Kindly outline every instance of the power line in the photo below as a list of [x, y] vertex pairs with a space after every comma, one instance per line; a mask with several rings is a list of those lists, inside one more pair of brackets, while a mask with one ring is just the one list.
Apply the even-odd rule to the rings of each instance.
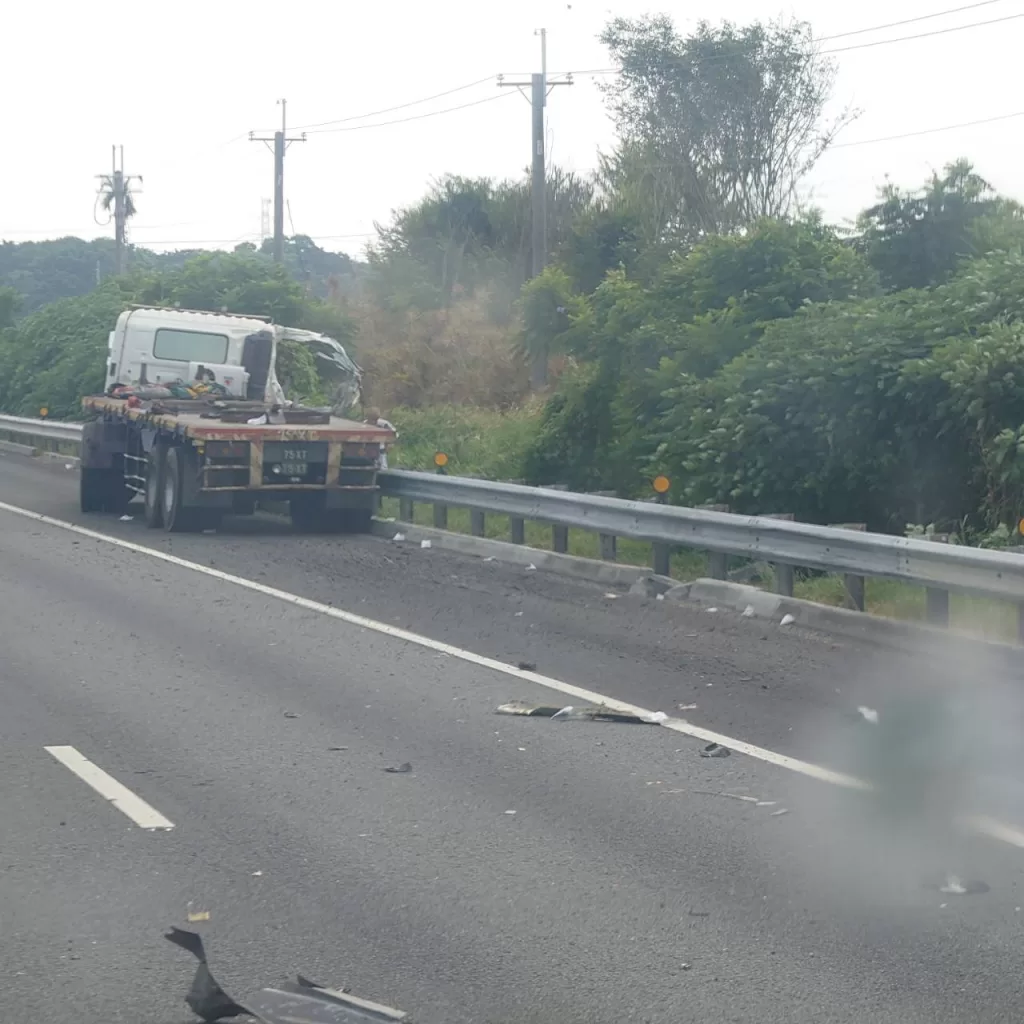
[[329, 126], [374, 117], [419, 105], [482, 85], [492, 81], [496, 76], [492, 76], [446, 90], [442, 92], [394, 106], [377, 110], [360, 115], [353, 115], [338, 119], [321, 123], [298, 126], [296, 130], [323, 128]]
[[979, 0], [981, 1], [954, 8], [880, 25], [837, 33], [831, 35], [817, 38], [819, 43], [879, 31], [946, 16], [991, 5], [1003, 0]]
[[988, 26], [1024, 18], [1024, 12], [985, 21], [970, 23], [963, 25], [900, 37], [856, 44], [850, 46], [821, 51], [822, 54], [830, 54], [841, 53], [860, 49], [892, 44], [949, 34], [975, 28]]
[[837, 143], [828, 148], [832, 149], [847, 148], [893, 141], [993, 123], [1024, 117], [1024, 110], [1011, 113], [949, 125], [888, 136], [842, 143]]
[[379, 122], [336, 128], [326, 128], [312, 131], [308, 134], [318, 134], [353, 131], [395, 125], [456, 112], [483, 104], [492, 102], [514, 94], [506, 93], [499, 94], [456, 106], [439, 110], [383, 122]]
[[[827, 55], [938, 36], [980, 27], [984, 27], [1024, 18], [1024, 12], [1012, 15], [893, 38], [855, 44], [848, 46], [822, 50], [819, 55]], [[870, 27], [819, 38], [818, 42], [878, 31], [899, 25], [954, 13], [1002, 0], [984, 0], [984, 3], [974, 4], [904, 21]], [[735, 59], [736, 53], [719, 53], [705, 56], [690, 57], [691, 63], [698, 64], [726, 61]], [[623, 68], [613, 68], [589, 69], [565, 73], [581, 76], [622, 75]]]

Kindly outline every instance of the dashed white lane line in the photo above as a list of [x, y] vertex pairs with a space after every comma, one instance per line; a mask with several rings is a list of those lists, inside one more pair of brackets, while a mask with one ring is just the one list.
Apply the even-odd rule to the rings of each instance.
[[73, 746], [62, 745], [58, 746], [45, 746], [45, 750], [142, 829], [151, 830], [169, 830], [175, 828], [172, 822], [122, 784], [85, 757]]

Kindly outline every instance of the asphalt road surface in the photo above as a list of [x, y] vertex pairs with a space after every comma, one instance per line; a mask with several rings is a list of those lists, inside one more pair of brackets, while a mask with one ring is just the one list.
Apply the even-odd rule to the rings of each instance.
[[[367, 628], [139, 553], [0, 509], [0, 1019], [53, 1024], [181, 1024], [192, 1019], [182, 1000], [195, 964], [160, 935], [198, 911], [215, 972], [232, 993], [301, 973], [405, 1010], [420, 1024], [600, 1024], [681, 1022], [938, 1024], [1020, 1020], [1024, 850], [990, 838], [907, 831], [891, 841], [856, 795], [756, 757], [700, 758], [701, 742], [665, 728], [503, 717], [494, 709], [512, 698], [568, 703], [550, 688], [387, 633], [393, 625], [605, 694], [676, 715], [775, 752], [846, 770], [872, 725], [855, 708], [970, 667], [948, 651], [895, 654], [734, 616], [671, 608], [545, 574], [366, 538], [297, 538], [271, 519], [232, 522], [221, 535], [171, 538], [130, 522], [78, 515], [76, 474], [0, 456], [0, 500], [373, 619], [382, 627]], [[147, 831], [49, 752], [69, 746], [175, 826]], [[938, 891], [952, 869], [987, 888], [976, 895]], [[1012, 677], [1018, 663], [1008, 657], [994, 670]]]

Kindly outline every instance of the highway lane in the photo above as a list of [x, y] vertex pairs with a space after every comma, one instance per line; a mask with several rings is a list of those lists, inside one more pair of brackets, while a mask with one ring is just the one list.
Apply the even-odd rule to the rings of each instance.
[[[21, 457], [0, 455], [0, 499], [263, 582], [326, 603], [333, 603], [513, 664], [523, 661], [537, 665], [538, 670], [618, 698], [679, 715], [679, 705], [698, 705], [684, 714], [700, 725], [788, 754], [842, 767], [842, 737], [857, 724], [857, 706], [878, 707], [895, 688], [931, 687], [936, 678], [957, 677], [967, 663], [977, 673], [975, 659], [929, 645], [914, 653], [880, 651], [857, 641], [786, 628], [724, 611], [717, 615], [661, 602], [643, 602], [607, 587], [412, 545], [390, 544], [371, 537], [311, 538], [292, 535], [283, 521], [233, 519], [218, 536], [170, 536], [145, 529], [138, 511], [130, 523], [103, 516], [82, 516], [77, 510], [77, 473], [45, 468]], [[1016, 655], [992, 669], [1002, 676], [1021, 677], [1022, 661]]]
[[[1021, 937], [1021, 852], [991, 842], [969, 841], [959, 853], [992, 890], [979, 896], [947, 897], [912, 882], [900, 889], [820, 870], [831, 837], [822, 831], [822, 802], [837, 791], [748, 758], [701, 759], [696, 743], [663, 729], [510, 719], [492, 714], [509, 697], [550, 699], [550, 691], [165, 564], [0, 511], [0, 651], [3, 855], [0, 894], [4, 962], [20, 965], [0, 990], [5, 1020], [177, 1023], [188, 1018], [180, 1000], [193, 966], [158, 937], [166, 923], [183, 924], [188, 904], [211, 912], [207, 933], [215, 968], [236, 989], [297, 971], [412, 1011], [420, 1022], [731, 1021], [995, 1021], [1015, 1018], [1023, 986], [1015, 966]], [[176, 823], [169, 833], [143, 833], [42, 750], [49, 744], [72, 744]], [[719, 795], [725, 792], [776, 801], [765, 808]], [[414, 772], [391, 776], [382, 768], [406, 761]], [[87, 956], [64, 962], [67, 943]]]

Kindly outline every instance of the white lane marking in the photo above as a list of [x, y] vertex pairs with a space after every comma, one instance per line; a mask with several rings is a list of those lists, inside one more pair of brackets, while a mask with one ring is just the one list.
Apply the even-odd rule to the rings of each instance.
[[[613, 709], [642, 716], [650, 716], [653, 711], [532, 671], [522, 670], [510, 665], [440, 641], [349, 612], [151, 548], [1, 502], [0, 509], [126, 550], [141, 554], [343, 622], [413, 644], [510, 676], [532, 682], [574, 698], [580, 703], [604, 705]], [[735, 751], [825, 782], [850, 788], [865, 788], [866, 784], [853, 777], [756, 746], [691, 724], [685, 720], [669, 718], [662, 725], [677, 732], [708, 742], [719, 743]]]
[[[0, 501], [0, 510], [192, 571], [334, 619], [432, 650], [509, 676], [529, 681], [591, 704], [603, 704], [613, 709], [643, 716], [652, 715], [651, 710], [599, 694], [539, 673], [523, 670], [431, 638], [345, 611], [135, 543], [111, 536]], [[668, 718], [661, 726], [710, 743], [717, 743], [765, 762], [833, 785], [864, 790], [872, 787], [863, 780], [747, 743], [692, 724], [682, 719]], [[1024, 848], [1024, 833], [1014, 827], [986, 818], [977, 818], [968, 823], [978, 833]]]
[[140, 827], [147, 830], [169, 830], [174, 828], [174, 824], [122, 784], [86, 758], [74, 746], [45, 746], [45, 750]]

